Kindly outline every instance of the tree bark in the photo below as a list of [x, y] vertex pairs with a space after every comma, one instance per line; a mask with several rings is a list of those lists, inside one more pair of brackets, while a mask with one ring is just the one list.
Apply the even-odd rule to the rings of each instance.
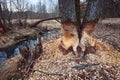
[[88, 0], [88, 2], [86, 12], [83, 20], [83, 24], [85, 22], [91, 21], [97, 19], [99, 19], [101, 17], [104, 4], [102, 4], [106, 1], [104, 0]]
[[120, 1], [108, 0], [88, 0], [88, 2], [86, 12], [84, 19], [83, 23], [84, 22], [91, 21], [96, 19], [103, 18], [119, 18], [120, 16], [120, 8], [119, 4], [120, 6]]
[[63, 22], [68, 19], [69, 19], [74, 22], [77, 22], [79, 25], [81, 23], [80, 18], [80, 1], [78, 0], [58, 0], [59, 2], [59, 8], [60, 14], [59, 14], [61, 18], [62, 23]]
[[120, 8], [119, 4], [120, 6], [120, 1], [114, 0], [106, 0], [104, 1], [103, 12], [102, 10], [103, 14], [102, 12], [102, 18], [119, 18], [120, 16]]
[[5, 25], [6, 23], [4, 18], [3, 17], [2, 4], [1, 2], [0, 5], [0, 16], [1, 14], [0, 19], [0, 27], [2, 27], [4, 32], [6, 32], [6, 28]]

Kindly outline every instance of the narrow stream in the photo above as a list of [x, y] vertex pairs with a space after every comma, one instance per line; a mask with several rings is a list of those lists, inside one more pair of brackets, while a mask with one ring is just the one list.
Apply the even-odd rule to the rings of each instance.
[[[45, 38], [48, 36], [52, 36], [50, 35], [58, 32], [58, 30], [51, 30], [41, 35], [41, 39], [42, 43], [45, 43], [47, 41], [44, 41], [44, 37]], [[21, 44], [17, 45], [15, 49], [14, 50], [12, 56], [13, 54], [13, 57], [20, 54], [19, 48], [24, 47], [25, 47], [25, 45], [23, 41]], [[5, 51], [1, 52], [0, 53], [0, 64], [3, 62], [7, 59], [9, 59], [7, 57], [9, 53], [8, 53]], [[28, 40], [28, 42], [31, 47], [35, 46], [36, 42], [36, 39], [33, 40], [32, 38], [32, 40]]]

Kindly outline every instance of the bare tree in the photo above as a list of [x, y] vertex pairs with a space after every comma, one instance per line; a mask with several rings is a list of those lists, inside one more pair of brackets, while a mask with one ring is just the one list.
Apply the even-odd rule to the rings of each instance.
[[37, 11], [38, 13], [42, 13], [42, 5], [41, 0], [40, 0], [37, 5]]
[[8, 12], [9, 12], [7, 17], [8, 23], [10, 27], [13, 27], [12, 22], [12, 17], [13, 11], [12, 4], [12, 0], [9, 0], [9, 7], [10, 7]]
[[40, 18], [44, 18], [42, 19], [46, 18], [47, 8], [46, 10], [46, 5], [41, 3], [41, 0], [39, 0], [39, 1], [37, 5], [37, 13], [41, 14], [40, 15]]
[[[3, 17], [4, 16], [0, 16], [0, 27], [3, 29], [4, 33], [6, 29], [5, 28], [5, 24], [4, 26], [5, 22], [4, 24], [5, 21]], [[0, 15], [3, 15], [2, 4], [0, 2]]]
[[46, 6], [46, 5], [41, 3], [41, 0], [40, 0], [37, 5], [37, 12], [39, 13], [43, 13], [41, 14], [47, 13]]
[[[12, 7], [11, 2], [11, 0], [1, 0], [0, 5], [0, 12], [1, 18], [0, 16], [0, 21], [2, 25], [3, 27], [4, 25], [4, 30], [5, 32], [8, 28], [12, 27], [12, 21], [11, 23], [12, 17], [12, 10], [11, 5]], [[8, 1], [10, 4], [8, 6]]]
[[55, 7], [54, 14], [55, 12], [55, 16], [58, 16], [59, 14], [59, 7], [58, 3]]
[[28, 15], [30, 19], [33, 19], [34, 18], [34, 14], [33, 14], [35, 11], [35, 5], [31, 4], [29, 6], [28, 13], [29, 11]]
[[23, 26], [22, 19], [24, 19], [24, 25], [26, 28], [26, 23], [28, 16], [28, 14], [24, 12], [28, 10], [28, 7], [29, 3], [25, 0], [12, 0], [13, 5], [14, 3], [15, 9], [18, 13], [17, 12], [18, 21], [20, 26]]
[[57, 0], [56, 1], [56, 2], [53, 0], [49, 0], [50, 5], [49, 10], [50, 14], [51, 12], [50, 17], [55, 17], [59, 15], [59, 7], [58, 3], [55, 3], [59, 1]]

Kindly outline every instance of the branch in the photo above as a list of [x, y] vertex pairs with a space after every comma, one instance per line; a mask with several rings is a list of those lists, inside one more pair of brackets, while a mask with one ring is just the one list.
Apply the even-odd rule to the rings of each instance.
[[34, 23], [29, 27], [33, 28], [31, 27], [35, 27], [41, 22], [48, 21], [49, 20], [53, 20], [60, 19], [60, 17], [53, 17], [55, 18], [50, 18], [41, 20]]
[[55, 19], [57, 22], [61, 24], [61, 23], [62, 22], [57, 19]]

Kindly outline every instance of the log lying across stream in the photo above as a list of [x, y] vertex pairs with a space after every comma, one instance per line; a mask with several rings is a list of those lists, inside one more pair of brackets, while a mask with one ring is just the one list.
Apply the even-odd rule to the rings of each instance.
[[0, 52], [6, 51], [5, 52], [10, 54], [7, 55], [12, 54], [13, 54], [15, 48], [21, 43], [28, 40], [35, 39], [36, 39], [36, 32], [37, 34], [40, 33], [44, 33], [49, 30], [43, 31], [45, 30], [41, 30], [41, 28], [38, 28], [37, 25], [42, 22], [50, 20], [55, 20], [59, 22], [57, 19], [61, 18], [59, 17], [53, 17], [55, 18], [50, 18], [41, 20], [36, 22], [32, 24], [31, 25], [29, 28], [24, 29], [14, 30], [5, 34], [6, 35], [0, 36]]
[[[1, 37], [0, 42], [0, 43], [4, 45], [0, 45], [0, 52], [4, 52], [4, 51], [7, 53], [8, 59], [10, 55], [11, 56], [13, 53], [16, 47], [17, 47], [22, 43], [25, 41], [32, 40], [36, 39], [37, 37], [36, 33], [37, 35], [37, 33], [41, 33], [41, 31], [38, 31], [38, 32], [34, 30], [30, 30], [32, 31], [30, 32], [31, 33], [27, 32], [27, 29], [26, 32], [27, 33], [22, 33], [24, 34], [20, 35], [17, 33], [11, 34], [10, 36], [6, 36], [6, 35], [3, 37]], [[28, 33], [30, 34], [25, 34]], [[16, 34], [16, 35], [15, 36], [15, 34]]]

